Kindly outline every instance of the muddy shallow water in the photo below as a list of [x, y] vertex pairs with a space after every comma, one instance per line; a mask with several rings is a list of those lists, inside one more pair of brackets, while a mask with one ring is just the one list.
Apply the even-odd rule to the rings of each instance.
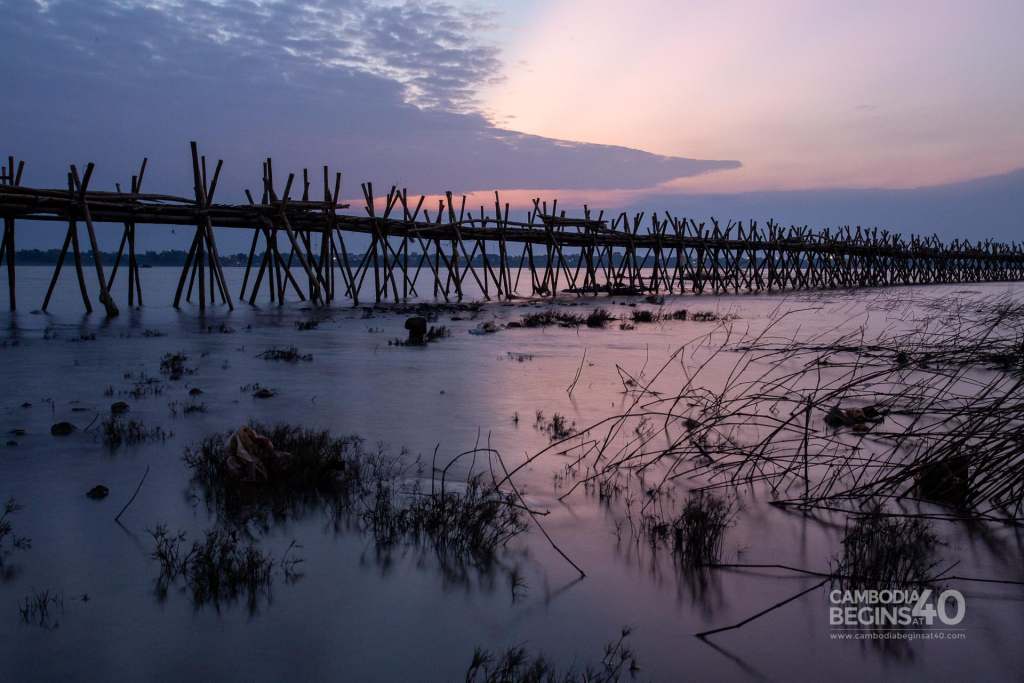
[[[817, 582], [771, 571], [714, 572], [698, 583], [681, 574], [668, 553], [654, 555], [616, 531], [622, 512], [580, 490], [561, 503], [555, 477], [566, 465], [566, 456], [543, 456], [515, 477], [532, 506], [549, 511], [543, 527], [588, 576], [581, 580], [535, 528], [512, 542], [491, 571], [441, 565], [430, 551], [403, 545], [383, 553], [366, 533], [335, 527], [324, 510], [273, 522], [259, 537], [260, 546], [280, 555], [293, 539], [301, 545], [301, 579], [275, 582], [269, 601], [196, 606], [188, 593], [174, 587], [162, 600], [153, 589], [159, 572], [148, 530], [161, 523], [194, 537], [215, 524], [215, 516], [191, 486], [182, 450], [208, 434], [235, 429], [249, 420], [297, 423], [361, 437], [429, 463], [436, 445], [438, 463], [488, 440], [510, 467], [549, 444], [549, 435], [534, 426], [537, 410], [585, 426], [619, 412], [628, 402], [616, 364], [632, 375], [650, 377], [680, 345], [715, 331], [719, 324], [692, 320], [602, 329], [502, 329], [493, 335], [468, 334], [482, 321], [517, 321], [532, 305], [491, 303], [474, 312], [442, 312], [435, 323], [449, 326], [451, 336], [421, 349], [388, 345], [404, 335], [405, 314], [337, 307], [321, 314], [318, 328], [299, 332], [295, 324], [315, 315], [301, 305], [214, 308], [202, 319], [192, 306], [176, 311], [167, 305], [176, 270], [143, 270], [147, 307], [105, 322], [100, 315], [83, 316], [70, 279], [62, 283], [49, 315], [29, 312], [47, 284], [48, 268], [19, 270], [20, 312], [0, 314], [3, 332], [0, 428], [16, 444], [0, 448], [0, 497], [14, 496], [25, 508], [11, 517], [16, 533], [32, 538], [32, 548], [9, 555], [0, 587], [0, 679], [185, 680], [459, 680], [475, 649], [525, 645], [563, 666], [599, 661], [603, 646], [628, 625], [643, 680], [768, 678], [777, 680], [890, 679], [997, 680], [1024, 677], [1024, 653], [1016, 643], [1024, 621], [1024, 590], [1003, 585], [962, 585], [967, 604], [964, 640], [889, 644], [830, 641], [826, 592], [818, 590], [741, 629], [701, 642], [693, 633], [736, 622]], [[784, 296], [667, 297], [664, 307], [732, 314], [734, 328], [756, 331], [789, 308], [780, 336], [808, 335], [836, 328], [896, 329], [921, 312], [915, 301], [946, 296], [1024, 295], [1018, 285], [976, 285]], [[841, 516], [787, 514], [751, 490], [741, 496], [742, 512], [725, 536], [723, 559], [827, 569], [844, 530]], [[936, 523], [944, 557], [960, 560], [957, 573], [1023, 580], [1021, 537], [1011, 528], [972, 533], [953, 523]], [[96, 426], [116, 399], [128, 401], [133, 417], [174, 434], [165, 440], [107, 449], [96, 435]], [[23, 622], [18, 607], [25, 597], [44, 588], [64, 595], [46, 628]], [[626, 316], [637, 299], [565, 299], [559, 308], [584, 314], [599, 305]], [[195, 373], [171, 382], [158, 372], [162, 356], [183, 351]], [[268, 347], [294, 345], [313, 360], [282, 364], [257, 358]], [[162, 394], [137, 397], [126, 394], [140, 372], [161, 379]], [[185, 404], [191, 387], [201, 387], [205, 412], [172, 415], [171, 403]], [[149, 476], [119, 525], [112, 520], [131, 495], [148, 465]], [[708, 369], [706, 382], [723, 381], [731, 364], [724, 356]], [[65, 419], [80, 428], [67, 438], [50, 436], [50, 425]], [[659, 387], [681, 383], [683, 370], [673, 366], [658, 378]], [[255, 383], [275, 389], [275, 397], [261, 400], [241, 388]], [[94, 502], [83, 494], [96, 483], [110, 487], [110, 497]], [[515, 568], [526, 585], [513, 592], [508, 574]], [[470, 463], [459, 461], [451, 476], [465, 478]], [[226, 269], [235, 289], [240, 271]]]

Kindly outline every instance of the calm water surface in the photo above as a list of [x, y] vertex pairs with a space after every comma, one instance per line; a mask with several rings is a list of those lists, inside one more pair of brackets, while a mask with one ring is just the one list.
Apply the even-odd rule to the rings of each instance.
[[[697, 585], [680, 574], [669, 556], [654, 556], [616, 534], [622, 512], [579, 491], [562, 503], [553, 478], [567, 464], [564, 455], [540, 458], [516, 477], [533, 506], [550, 511], [544, 528], [588, 574], [582, 581], [534, 529], [514, 541], [491, 573], [441, 567], [431, 553], [405, 546], [383, 554], [365, 534], [334, 528], [327, 514], [317, 511], [270, 525], [258, 543], [278, 555], [294, 540], [301, 544], [302, 578], [295, 583], [275, 582], [272, 595], [251, 611], [243, 604], [195, 607], [189, 595], [174, 588], [161, 600], [153, 589], [158, 570], [148, 530], [163, 522], [194, 537], [215, 524], [215, 516], [191, 490], [182, 450], [206, 435], [235, 428], [250, 420], [286, 421], [348, 433], [429, 459], [437, 445], [439, 463], [488, 439], [510, 466], [548, 445], [548, 436], [533, 425], [536, 412], [560, 413], [581, 427], [615, 414], [629, 404], [616, 366], [649, 378], [679, 346], [715, 330], [715, 324], [690, 321], [638, 326], [637, 330], [505, 329], [487, 336], [467, 333], [481, 322], [517, 320], [529, 304], [488, 304], [478, 313], [440, 313], [453, 336], [423, 349], [388, 346], [388, 340], [404, 336], [404, 314], [332, 308], [316, 330], [298, 332], [294, 324], [313, 315], [300, 304], [215, 307], [202, 319], [192, 306], [176, 311], [168, 305], [177, 271], [157, 268], [143, 270], [147, 308], [130, 312], [118, 286], [122, 315], [113, 321], [83, 314], [71, 274], [66, 272], [49, 315], [31, 312], [41, 302], [50, 269], [19, 270], [19, 312], [0, 314], [3, 333], [0, 430], [26, 430], [0, 451], [0, 497], [14, 496], [26, 508], [12, 518], [17, 533], [32, 538], [31, 550], [12, 554], [0, 583], [0, 680], [460, 680], [477, 646], [495, 649], [524, 644], [564, 666], [599, 661], [603, 646], [629, 624], [643, 680], [773, 679], [777, 680], [1020, 680], [1024, 675], [1024, 650], [1017, 644], [1024, 621], [1024, 591], [1004, 586], [965, 585], [967, 640], [917, 642], [895, 646], [829, 640], [826, 592], [818, 591], [707, 645], [692, 633], [737, 621], [814, 584], [814, 580], [766, 572], [717, 572]], [[733, 328], [755, 332], [789, 308], [781, 335], [808, 335], [833, 329], [897, 329], [920, 311], [912, 300], [946, 296], [1024, 295], [1017, 285], [979, 285], [779, 297], [761, 296], [669, 297], [664, 307], [734, 314]], [[738, 522], [726, 535], [725, 559], [827, 568], [843, 532], [843, 518], [789, 514], [770, 506], [754, 491], [744, 494]], [[961, 560], [957, 573], [1024, 579], [1020, 535], [1007, 528], [972, 534], [953, 524], [938, 524], [944, 555]], [[120, 397], [131, 403], [131, 416], [173, 432], [167, 441], [107, 450], [95, 434], [95, 424]], [[124, 398], [130, 372], [157, 376], [162, 355], [184, 351], [197, 373], [167, 384], [159, 396]], [[50, 630], [23, 623], [17, 605], [37, 588], [63, 592], [64, 607]], [[271, 363], [255, 357], [270, 346], [293, 345], [314, 357], [310, 363]], [[174, 416], [168, 404], [187, 401], [192, 386], [201, 387], [207, 412]], [[627, 298], [580, 300], [576, 313], [601, 305], [628, 315]], [[151, 474], [120, 525], [112, 521], [149, 465]], [[257, 382], [278, 391], [273, 399], [259, 401], [240, 388]], [[709, 386], [725, 377], [732, 362], [722, 356], [707, 371]], [[65, 439], [50, 436], [50, 424], [69, 420], [81, 429]], [[658, 378], [658, 387], [679, 386], [685, 374], [674, 365]], [[90, 501], [83, 492], [101, 482], [112, 490], [106, 501]], [[526, 585], [513, 600], [507, 572], [520, 572]], [[586, 352], [586, 360], [571, 398], [567, 392]], [[242, 271], [227, 269], [236, 292]], [[464, 478], [469, 462], [453, 468]]]

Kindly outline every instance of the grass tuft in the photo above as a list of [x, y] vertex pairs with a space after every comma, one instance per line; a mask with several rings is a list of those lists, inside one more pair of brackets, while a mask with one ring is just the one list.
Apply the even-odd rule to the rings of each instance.
[[570, 669], [562, 671], [542, 654], [531, 655], [523, 646], [511, 647], [498, 654], [477, 647], [466, 673], [465, 682], [472, 683], [613, 683], [621, 680], [628, 675], [631, 680], [640, 671], [635, 655], [626, 642], [632, 630], [624, 627], [619, 638], [607, 644], [600, 663], [587, 665], [583, 670]]
[[188, 360], [188, 356], [182, 352], [177, 352], [164, 355], [161, 360], [160, 367], [160, 372], [173, 381], [179, 380], [185, 375], [194, 375], [197, 369], [188, 367], [184, 364]]
[[719, 561], [723, 545], [725, 532], [734, 522], [735, 512], [733, 505], [726, 500], [704, 492], [698, 492], [690, 495], [678, 515], [667, 517], [651, 515], [644, 518], [644, 526], [650, 542], [654, 545], [668, 544], [679, 560], [685, 565], [694, 566], [713, 564]]
[[0, 569], [4, 566], [7, 557], [15, 550], [21, 551], [31, 549], [31, 540], [26, 537], [15, 535], [10, 517], [24, 508], [13, 498], [9, 498], [4, 505], [0, 514]]
[[397, 491], [395, 487], [383, 482], [378, 484], [370, 505], [363, 515], [363, 519], [372, 531], [379, 545], [388, 546], [402, 540], [427, 541], [438, 554], [447, 558], [468, 559], [479, 565], [487, 565], [500, 548], [526, 528], [521, 508], [517, 506], [515, 496], [484, 483], [482, 474], [469, 478], [464, 492], [459, 493], [442, 491], [424, 495], [406, 495]]
[[292, 544], [281, 559], [276, 559], [242, 537], [237, 529], [215, 529], [207, 531], [202, 541], [194, 541], [188, 547], [186, 533], [170, 534], [165, 525], [159, 525], [150, 532], [155, 545], [151, 556], [159, 562], [161, 572], [156, 584], [158, 596], [165, 597], [171, 586], [180, 580], [189, 591], [196, 606], [208, 604], [219, 605], [245, 597], [251, 609], [255, 609], [260, 597], [269, 597], [276, 569], [288, 579], [295, 576], [295, 568], [300, 559], [287, 557], [296, 544]]
[[301, 354], [295, 345], [287, 347], [273, 347], [257, 355], [257, 357], [265, 360], [280, 361], [295, 363], [302, 361], [312, 361], [313, 357], [312, 354]]
[[103, 444], [112, 449], [125, 444], [130, 445], [154, 440], [164, 441], [173, 435], [158, 426], [147, 428], [140, 420], [126, 418], [118, 414], [112, 414], [103, 419], [100, 425], [100, 432]]
[[931, 579], [933, 570], [938, 563], [936, 556], [940, 542], [927, 521], [919, 518], [894, 518], [877, 512], [859, 518], [853, 526], [848, 528], [842, 543], [842, 555], [837, 559], [834, 573], [849, 588], [895, 589], [925, 584]]
[[576, 314], [548, 309], [549, 310], [535, 312], [527, 315], [522, 318], [521, 323], [523, 327], [532, 328], [538, 328], [556, 325], [564, 327], [578, 327], [585, 323], [585, 318]]

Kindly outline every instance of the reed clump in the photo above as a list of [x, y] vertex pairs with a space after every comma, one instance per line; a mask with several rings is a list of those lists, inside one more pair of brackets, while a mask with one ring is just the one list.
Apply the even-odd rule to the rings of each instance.
[[233, 441], [241, 431], [215, 434], [204, 439], [196, 446], [186, 448], [184, 459], [193, 474], [193, 481], [201, 487], [210, 502], [223, 510], [243, 514], [249, 509], [263, 507], [286, 509], [301, 501], [310, 501], [342, 495], [363, 484], [369, 460], [358, 436], [333, 437], [327, 430], [314, 430], [289, 424], [267, 425], [252, 422], [248, 427], [258, 440], [257, 447], [249, 445], [251, 461], [240, 455], [238, 443]]
[[706, 492], [696, 492], [690, 495], [678, 513], [666, 516], [653, 514], [644, 517], [643, 526], [652, 545], [668, 545], [676, 557], [684, 564], [690, 566], [710, 565], [718, 562], [721, 556], [726, 529], [733, 525], [735, 517], [735, 507], [725, 499]]
[[[357, 436], [335, 437], [329, 433], [287, 424], [269, 426], [253, 423], [240, 443], [237, 438], [242, 431], [213, 435], [185, 451], [185, 461], [193, 473], [193, 484], [201, 489], [208, 503], [234, 524], [283, 517], [325, 507], [338, 519], [351, 519], [361, 529], [373, 534], [378, 546], [385, 547], [402, 542], [424, 542], [447, 559], [466, 560], [478, 565], [488, 564], [505, 543], [527, 528], [515, 491], [506, 492], [479, 476], [469, 476], [459, 491], [443, 475], [439, 485], [426, 494], [406, 480], [408, 452], [394, 458], [381, 445], [375, 450], [365, 448]], [[255, 460], [240, 459], [239, 442]]]
[[294, 346], [286, 347], [272, 347], [261, 353], [257, 357], [265, 360], [289, 362], [290, 363], [296, 363], [301, 361], [308, 362], [313, 360], [312, 354], [303, 354]]
[[570, 312], [558, 311], [551, 309], [528, 314], [521, 319], [521, 326], [528, 328], [541, 328], [556, 325], [564, 327], [578, 327], [585, 323], [586, 319], [582, 316]]
[[186, 366], [188, 356], [182, 352], [176, 352], [163, 355], [160, 364], [160, 372], [173, 381], [179, 380], [186, 375], [192, 375], [196, 373], [196, 369]]
[[24, 508], [12, 497], [8, 499], [4, 505], [0, 514], [0, 569], [4, 566], [6, 559], [12, 552], [28, 550], [31, 546], [31, 539], [14, 533], [11, 517]]
[[413, 492], [409, 495], [404, 494], [393, 485], [385, 482], [378, 483], [371, 502], [362, 515], [379, 545], [386, 546], [405, 540], [428, 543], [438, 554], [446, 558], [467, 559], [478, 565], [486, 565], [492, 561], [496, 553], [514, 537], [527, 529], [524, 516], [514, 494], [504, 492], [484, 482], [483, 475], [469, 477], [463, 492], [441, 490], [422, 495]]
[[180, 580], [191, 594], [197, 607], [209, 603], [218, 605], [244, 597], [253, 609], [261, 597], [269, 597], [275, 574], [279, 572], [287, 579], [296, 577], [296, 566], [303, 560], [290, 554], [297, 545], [293, 542], [281, 558], [276, 558], [243, 537], [239, 530], [217, 528], [206, 531], [202, 540], [187, 544], [187, 536], [184, 532], [170, 533], [165, 525], [158, 525], [150, 534], [154, 542], [152, 557], [160, 563], [160, 574], [155, 585], [159, 596], [165, 597], [170, 587]]
[[497, 654], [477, 647], [465, 676], [466, 683], [615, 683], [627, 677], [632, 680], [640, 670], [635, 654], [626, 642], [631, 633], [630, 628], [624, 628], [618, 639], [606, 644], [601, 660], [595, 664], [588, 664], [581, 671], [574, 668], [562, 671], [543, 654], [531, 654], [522, 646], [511, 647]]
[[111, 414], [102, 420], [100, 424], [100, 434], [103, 444], [109, 448], [113, 449], [123, 445], [131, 445], [149, 441], [164, 441], [173, 435], [158, 426], [148, 427], [141, 421], [137, 419], [127, 418], [120, 414]]
[[164, 385], [163, 381], [156, 377], [149, 376], [144, 370], [138, 373], [132, 373], [128, 372], [124, 374], [124, 379], [131, 381], [131, 388], [120, 392], [123, 395], [127, 394], [135, 399], [139, 399], [152, 396], [154, 397], [162, 394], [164, 390]]
[[631, 312], [631, 321], [635, 324], [651, 323], [658, 322], [661, 318], [660, 314], [650, 310], [644, 309], [636, 309]]
[[836, 559], [834, 575], [849, 588], [897, 589], [923, 585], [932, 580], [934, 570], [938, 563], [936, 556], [940, 542], [927, 521], [919, 518], [906, 518], [886, 516], [879, 511], [858, 518], [852, 527], [848, 527], [842, 542], [842, 554]]
[[441, 340], [451, 336], [451, 331], [447, 326], [441, 325], [431, 325], [424, 334], [421, 341], [415, 341], [408, 339], [400, 339], [400, 338], [389, 340], [388, 346], [423, 346], [429, 343]]
[[177, 417], [179, 413], [183, 415], [188, 415], [198, 413], [207, 413], [207, 404], [199, 401], [187, 401], [183, 402], [173, 401], [168, 404], [168, 408], [172, 416]]
[[587, 315], [585, 322], [587, 327], [594, 328], [603, 328], [616, 317], [610, 312], [603, 308], [597, 308]]
[[541, 410], [536, 412], [535, 428], [547, 434], [552, 442], [559, 441], [567, 438], [576, 433], [576, 429], [575, 422], [570, 422], [568, 418], [556, 412], [548, 419]]
[[47, 630], [53, 630], [60, 627], [58, 617], [64, 613], [64, 597], [62, 592], [45, 589], [36, 591], [30, 595], [24, 597], [19, 605], [19, 610], [23, 623], [35, 625]]

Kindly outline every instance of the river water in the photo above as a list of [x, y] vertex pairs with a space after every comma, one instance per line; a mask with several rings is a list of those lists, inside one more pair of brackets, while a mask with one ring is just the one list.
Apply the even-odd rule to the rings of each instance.
[[[492, 571], [455, 571], [415, 545], [381, 552], [364, 532], [337, 529], [318, 512], [273, 522], [259, 536], [260, 547], [280, 555], [293, 539], [301, 545], [301, 579], [275, 582], [270, 598], [256, 604], [197, 605], [176, 587], [161, 599], [153, 588], [159, 570], [148, 530], [161, 523], [195, 537], [217, 521], [192, 488], [182, 450], [207, 435], [236, 428], [250, 420], [297, 423], [361, 437], [429, 463], [436, 446], [439, 463], [488, 440], [510, 467], [546, 446], [551, 438], [534, 424], [537, 411], [586, 426], [621, 411], [629, 401], [617, 365], [636, 377], [652, 375], [679, 346], [713, 332], [720, 323], [689, 320], [608, 329], [504, 329], [486, 336], [468, 333], [489, 319], [501, 325], [549, 304], [489, 303], [477, 312], [441, 311], [435, 324], [447, 324], [452, 336], [419, 349], [388, 344], [405, 336], [406, 313], [336, 307], [321, 314], [318, 328], [299, 332], [295, 324], [315, 315], [304, 304], [214, 306], [201, 318], [194, 306], [170, 308], [176, 269], [143, 269], [146, 308], [129, 310], [119, 290], [120, 317], [84, 316], [71, 273], [66, 272], [49, 314], [36, 313], [51, 271], [45, 268], [21, 268], [18, 281], [20, 311], [0, 313], [2, 376], [0, 427], [11, 443], [0, 449], [0, 497], [14, 496], [25, 508], [10, 517], [16, 533], [31, 538], [31, 548], [10, 553], [0, 580], [0, 680], [461, 680], [477, 646], [494, 650], [521, 644], [564, 667], [599, 661], [603, 646], [628, 625], [643, 680], [771, 679], [1020, 680], [1024, 673], [1022, 589], [998, 585], [965, 585], [965, 640], [886, 644], [830, 640], [826, 591], [816, 591], [744, 627], [703, 642], [692, 634], [745, 618], [816, 583], [816, 579], [769, 571], [711, 572], [702, 583], [687, 579], [668, 553], [656, 554], [621, 537], [621, 512], [580, 490], [562, 502], [554, 478], [567, 464], [564, 456], [541, 457], [516, 476], [530, 506], [546, 511], [545, 531], [588, 574], [582, 580], [534, 527], [512, 542]], [[915, 302], [946, 297], [1024, 296], [1018, 284], [926, 287], [794, 296], [741, 295], [667, 297], [663, 310], [715, 311], [737, 329], [756, 332], [787, 309], [780, 336], [809, 335], [832, 329], [892, 329], [922, 311]], [[725, 537], [723, 560], [826, 568], [839, 549], [844, 519], [787, 513], [769, 505], [754, 491], [741, 495], [742, 510]], [[957, 573], [1024, 580], [1020, 534], [1008, 528], [969, 531], [959, 524], [937, 523], [943, 554], [960, 561]], [[100, 442], [94, 427], [116, 399], [130, 402], [132, 417], [174, 433], [168, 439], [109, 449]], [[124, 396], [140, 372], [158, 378], [161, 357], [183, 351], [195, 373], [164, 384], [160, 395]], [[600, 305], [619, 316], [650, 305], [643, 298], [563, 298], [557, 308], [583, 314]], [[45, 627], [23, 621], [18, 605], [45, 588], [64, 596]], [[268, 348], [286, 344], [313, 356], [308, 362], [274, 364], [256, 356]], [[173, 415], [171, 403], [187, 403], [191, 387], [201, 388], [205, 412]], [[119, 525], [113, 520], [148, 466], [151, 472]], [[723, 380], [731, 364], [725, 356], [706, 371], [710, 385]], [[672, 367], [656, 380], [665, 388], [682, 382], [685, 368]], [[68, 437], [51, 437], [50, 425], [66, 419], [80, 428]], [[261, 401], [242, 388], [255, 383], [275, 389], [275, 397]], [[96, 483], [110, 487], [110, 497], [96, 502], [83, 494]], [[227, 269], [229, 282], [237, 292], [242, 270]], [[509, 571], [520, 574], [523, 586], [510, 590]], [[466, 476], [469, 464], [461, 461], [450, 476]]]

